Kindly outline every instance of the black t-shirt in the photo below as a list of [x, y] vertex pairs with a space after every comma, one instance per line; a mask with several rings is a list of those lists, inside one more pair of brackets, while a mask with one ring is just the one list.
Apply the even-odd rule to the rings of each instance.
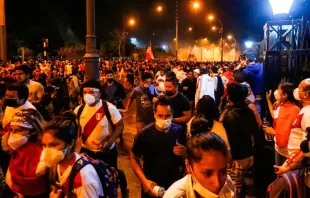
[[[174, 98], [170, 98], [171, 100], [171, 104], [173, 111], [173, 118], [178, 118], [183, 116], [183, 112], [185, 111], [189, 111], [191, 110], [189, 101], [183, 94], [179, 92]], [[186, 123], [176, 123], [183, 127], [184, 130], [186, 130]]]
[[173, 149], [176, 145], [176, 141], [185, 146], [185, 139], [183, 136], [183, 130], [181, 126], [172, 123], [171, 127], [168, 132], [157, 131], [154, 122], [143, 129], [135, 138], [132, 150], [133, 154], [138, 157], [143, 157], [144, 164], [143, 167], [143, 171], [147, 179], [155, 182], [159, 185], [167, 189], [176, 181], [183, 177], [183, 173], [184, 161], [181, 156], [178, 156], [173, 153]]
[[187, 78], [182, 81], [182, 87], [188, 87], [188, 89], [186, 90], [182, 90], [184, 95], [188, 98], [189, 101], [194, 101], [195, 97], [196, 89], [196, 83], [197, 81], [195, 77], [193, 80], [191, 80]]

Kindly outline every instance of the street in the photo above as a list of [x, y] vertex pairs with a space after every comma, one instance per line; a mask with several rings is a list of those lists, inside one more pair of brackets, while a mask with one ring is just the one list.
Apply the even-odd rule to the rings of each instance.
[[[118, 168], [124, 171], [126, 176], [129, 193], [129, 197], [131, 198], [135, 198], [140, 197], [141, 193], [140, 181], [138, 179], [133, 171], [131, 167], [129, 156], [130, 155], [123, 151], [123, 149], [118, 147]], [[129, 149], [131, 149], [133, 144], [134, 138], [136, 134], [135, 107], [135, 102], [134, 102], [129, 110], [124, 116], [125, 130], [124, 128], [123, 136], [126, 144], [124, 145], [128, 145]], [[127, 100], [123, 103], [126, 104]]]

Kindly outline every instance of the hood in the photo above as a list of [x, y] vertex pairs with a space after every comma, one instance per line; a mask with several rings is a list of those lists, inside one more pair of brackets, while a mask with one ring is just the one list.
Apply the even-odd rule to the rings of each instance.
[[255, 63], [247, 65], [247, 67], [245, 69], [252, 73], [257, 74], [259, 74], [261, 71], [263, 67], [261, 64], [257, 63]]

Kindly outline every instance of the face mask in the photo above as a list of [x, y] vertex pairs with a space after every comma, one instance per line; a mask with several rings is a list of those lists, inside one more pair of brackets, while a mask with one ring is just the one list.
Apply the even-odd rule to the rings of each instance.
[[16, 150], [27, 143], [28, 139], [28, 137], [26, 136], [21, 135], [17, 134], [10, 134], [8, 141], [8, 145], [14, 150]]
[[166, 95], [168, 96], [172, 96], [176, 93], [173, 91], [166, 91]]
[[55, 166], [64, 159], [65, 155], [67, 151], [67, 149], [61, 151], [53, 148], [44, 148], [41, 157], [48, 167], [52, 167]]
[[278, 92], [278, 91], [277, 89], [274, 93], [274, 96], [277, 101], [278, 101], [282, 98], [281, 97]]
[[297, 101], [300, 101], [299, 94], [299, 88], [295, 88], [297, 89], [294, 89], [293, 93], [294, 97]]
[[[215, 198], [219, 197], [219, 196], [213, 193], [202, 186], [196, 179], [193, 173], [193, 171], [191, 167], [190, 168], [193, 180], [193, 190], [197, 192], [200, 196], [208, 198]], [[213, 195], [215, 196], [212, 196]]]
[[6, 105], [10, 107], [14, 107], [14, 108], [18, 107], [17, 99], [7, 99], [6, 97], [5, 101]]
[[88, 94], [87, 93], [84, 97], [85, 103], [89, 105], [93, 105], [94, 104], [96, 100], [95, 96]]
[[158, 119], [156, 119], [156, 126], [160, 128], [161, 129], [165, 130], [170, 128], [172, 121], [171, 119], [164, 120]]
[[113, 78], [107, 78], [107, 82], [111, 83], [115, 80]]

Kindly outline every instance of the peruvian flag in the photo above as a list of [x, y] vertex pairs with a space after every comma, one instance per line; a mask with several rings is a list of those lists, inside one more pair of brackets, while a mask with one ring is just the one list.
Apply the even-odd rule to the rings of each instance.
[[152, 50], [151, 40], [150, 43], [147, 49], [146, 54], [146, 60], [153, 60], [154, 58]]

